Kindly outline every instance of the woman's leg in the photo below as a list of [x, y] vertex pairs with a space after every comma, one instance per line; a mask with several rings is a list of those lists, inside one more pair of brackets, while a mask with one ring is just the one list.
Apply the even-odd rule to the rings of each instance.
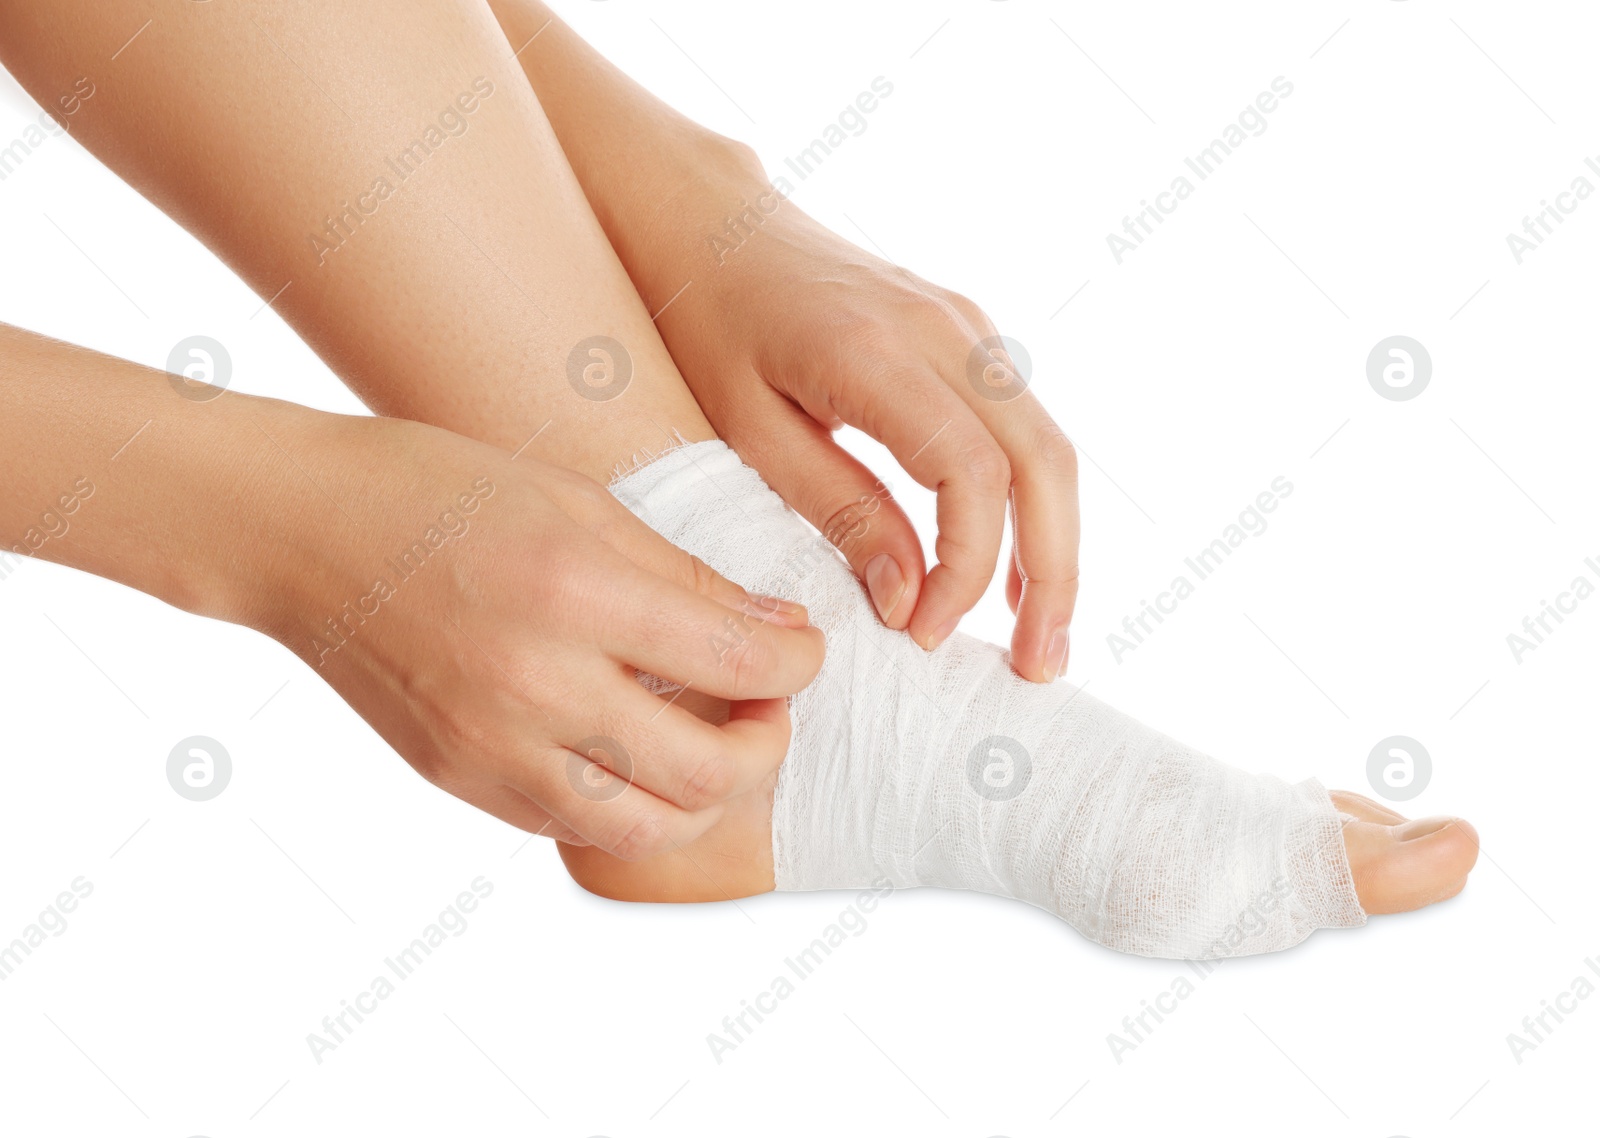
[[422, 420], [515, 452], [520, 448], [604, 480], [614, 467], [683, 439], [710, 439], [711, 432], [599, 225], [494, 17], [482, 0], [398, 6], [383, 1], [173, 4], [157, 9], [136, 0], [19, 0], [0, 9], [0, 58], [47, 109], [85, 76], [97, 90], [66, 122], [79, 142], [213, 249], [379, 414]]

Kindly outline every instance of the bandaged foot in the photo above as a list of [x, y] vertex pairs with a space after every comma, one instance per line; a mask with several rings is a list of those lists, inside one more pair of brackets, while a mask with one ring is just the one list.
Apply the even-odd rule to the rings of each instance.
[[[1413, 823], [1357, 795], [1331, 796], [1313, 779], [1295, 785], [1231, 768], [1174, 741], [1071, 686], [1032, 684], [1013, 674], [1004, 650], [957, 633], [931, 654], [879, 622], [866, 592], [837, 554], [721, 442], [684, 445], [617, 480], [612, 492], [654, 529], [753, 592], [800, 601], [827, 636], [827, 658], [819, 677], [792, 701], [793, 739], [770, 796], [771, 885], [780, 890], [857, 888], [884, 877], [898, 888], [924, 886], [976, 890], [1026, 901], [1055, 913], [1085, 936], [1118, 950], [1150, 956], [1207, 960], [1292, 947], [1318, 928], [1360, 926], [1368, 913], [1419, 907], [1459, 892], [1476, 857], [1477, 835], [1462, 821], [1438, 818]], [[692, 883], [675, 887], [660, 867], [622, 865], [584, 872], [594, 858], [567, 858], [580, 882], [608, 895], [671, 900], [700, 896]]]

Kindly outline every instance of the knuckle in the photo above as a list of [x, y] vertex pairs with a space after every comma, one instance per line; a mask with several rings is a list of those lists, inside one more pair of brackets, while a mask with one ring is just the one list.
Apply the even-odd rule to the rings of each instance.
[[859, 332], [850, 350], [850, 359], [855, 365], [854, 370], [871, 382], [875, 395], [884, 399], [896, 399], [895, 393], [903, 391], [916, 382], [919, 360], [912, 342], [897, 330], [875, 325]]
[[[602, 586], [610, 575], [604, 558], [586, 556], [582, 547], [550, 552], [531, 576], [538, 611], [545, 620], [553, 619], [557, 627], [572, 627], [571, 621], [586, 629], [597, 615], [596, 606], [611, 599], [611, 592]], [[602, 547], [587, 552], [599, 553], [606, 547]]]
[[576, 599], [575, 593], [584, 588], [584, 575], [581, 571], [581, 558], [564, 545], [548, 549], [536, 564], [529, 563], [527, 576], [534, 594], [545, 604], [550, 605], [567, 603]]
[[834, 547], [848, 552], [849, 547], [864, 537], [871, 523], [871, 518], [881, 507], [888, 493], [880, 492], [871, 494], [865, 493], [844, 500], [836, 507], [827, 512], [821, 531], [823, 535]]
[[686, 578], [691, 588], [701, 596], [714, 596], [723, 580], [720, 574], [700, 558], [692, 554], [684, 553], [687, 559]]
[[819, 318], [822, 332], [848, 354], [865, 357], [870, 360], [878, 358], [889, 341], [890, 326], [878, 317], [850, 308], [844, 308], [827, 312]]
[[608, 843], [608, 852], [624, 861], [638, 861], [664, 853], [671, 841], [657, 819], [649, 813], [640, 813], [624, 825], [615, 838]]
[[1053, 475], [1066, 481], [1075, 481], [1078, 465], [1076, 448], [1064, 431], [1052, 420], [1046, 418], [1037, 430], [1034, 440], [1034, 450], [1043, 466]]
[[453, 772], [460, 766], [476, 766], [490, 755], [500, 753], [500, 742], [495, 731], [480, 714], [443, 709], [437, 715], [433, 730], [433, 746], [425, 748], [421, 754], [406, 758], [428, 781], [441, 786], [457, 777]]
[[905, 297], [905, 301], [912, 319], [919, 319], [930, 325], [951, 324], [953, 305], [947, 300], [943, 290], [929, 285], [925, 286], [908, 291]]
[[854, 370], [882, 383], [902, 382], [909, 376], [925, 370], [926, 358], [924, 347], [929, 333], [952, 323], [952, 310], [939, 300], [920, 291], [908, 291], [890, 303], [866, 310], [854, 310], [839, 316], [829, 331], [839, 346], [839, 354], [854, 365]]
[[737, 765], [731, 757], [718, 753], [703, 758], [697, 763], [684, 782], [678, 805], [689, 811], [697, 811], [724, 801], [732, 794], [737, 778]]
[[1003, 497], [1009, 492], [1012, 477], [1011, 465], [1006, 455], [999, 445], [990, 438], [975, 439], [965, 446], [959, 456], [960, 466], [967, 479], [978, 492], [989, 497]]
[[578, 471], [552, 464], [548, 469], [541, 470], [540, 477], [548, 485], [558, 485], [577, 500], [589, 504], [600, 503], [607, 494], [604, 488], [594, 479]]
[[459, 780], [454, 767], [438, 749], [429, 748], [419, 753], [410, 754], [406, 756], [409, 765], [427, 782], [448, 792]]
[[942, 300], [962, 318], [976, 327], [983, 328], [989, 325], [988, 317], [977, 303], [964, 295], [947, 289], [940, 289], [939, 294]]
[[772, 669], [772, 654], [760, 638], [754, 635], [748, 635], [739, 643], [728, 649], [723, 658], [723, 662], [730, 699], [735, 700], [749, 699], [765, 689]]
[[597, 481], [580, 472], [553, 465], [539, 472], [539, 483], [542, 490], [553, 500], [557, 507], [579, 524], [593, 526], [597, 523], [603, 524], [615, 513], [610, 507], [615, 503], [608, 491]]
[[577, 475], [565, 490], [569, 515], [583, 524], [600, 540], [608, 540], [615, 534], [624, 518], [614, 509], [615, 501], [600, 484], [582, 475]]

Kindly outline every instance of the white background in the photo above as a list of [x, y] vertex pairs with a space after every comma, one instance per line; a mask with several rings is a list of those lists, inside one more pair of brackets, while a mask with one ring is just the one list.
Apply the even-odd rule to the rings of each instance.
[[[1588, 201], [1519, 266], [1504, 239], [1600, 154], [1595, 27], [1581, 7], [1404, 2], [1073, 7], [1014, 2], [567, 3], [563, 13], [604, 52], [686, 113], [756, 145], [774, 174], [880, 75], [895, 91], [793, 195], [798, 204], [853, 239], [978, 300], [1033, 356], [1033, 386], [1083, 450], [1084, 579], [1070, 676], [1170, 733], [1242, 766], [1364, 791], [1373, 743], [1403, 733], [1427, 746], [1435, 773], [1409, 813], [1459, 812], [1479, 825], [1485, 854], [1461, 898], [1421, 913], [1316, 936], [1293, 952], [1225, 964], [1119, 1065], [1105, 1038], [1185, 969], [1103, 951], [1044, 913], [982, 895], [896, 894], [720, 1066], [705, 1041], [851, 901], [848, 894], [781, 895], [697, 908], [626, 906], [594, 899], [568, 881], [553, 850], [425, 785], [289, 653], [253, 633], [184, 615], [117, 586], [37, 562], [0, 583], [5, 790], [0, 803], [0, 940], [10, 940], [80, 874], [94, 893], [0, 988], [0, 1113], [13, 1133], [271, 1135], [322, 1133], [645, 1135], [896, 1131], [946, 1135], [1187, 1132], [1195, 1124], [1249, 1134], [1416, 1136], [1589, 1130], [1600, 999], [1590, 999], [1519, 1065], [1505, 1039], [1600, 954], [1594, 869], [1596, 598], [1518, 664], [1505, 639], [1596, 556], [1593, 330], [1600, 201]], [[160, 367], [179, 338], [204, 332], [230, 348], [236, 388], [349, 411], [356, 403], [280, 321], [204, 250], [67, 139], [51, 139], [0, 184], [0, 319]], [[1120, 665], [1105, 639], [1280, 474], [1295, 486], [1270, 523]], [[478, 875], [495, 890], [452, 939], [319, 1066], [305, 1040]], [[1268, 122], [1119, 266], [1105, 239], [1280, 75], [1295, 87]], [[220, 798], [190, 803], [166, 784], [167, 752], [191, 734], [221, 740], [236, 768]], [[1425, 344], [1434, 375], [1420, 398], [1391, 402], [1366, 382], [1368, 350], [1394, 333]], [[20, 135], [38, 111], [10, 82], [0, 110], [0, 146]], [[1004, 641], [1010, 622], [998, 585], [966, 627]], [[882, 465], [929, 533], [928, 498]]]

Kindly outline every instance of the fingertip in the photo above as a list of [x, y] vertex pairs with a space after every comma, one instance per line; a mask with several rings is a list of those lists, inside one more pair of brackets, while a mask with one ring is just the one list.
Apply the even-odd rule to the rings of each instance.
[[728, 705], [728, 722], [743, 721], [751, 721], [773, 726], [789, 727], [790, 721], [788, 697], [768, 697], [753, 699], [730, 701]]
[[874, 504], [873, 512], [860, 518], [851, 530], [828, 534], [834, 545], [847, 559], [865, 587], [881, 622], [890, 629], [904, 630], [911, 621], [922, 590], [925, 566], [921, 544], [908, 518], [891, 497]]
[[938, 564], [928, 575], [908, 628], [913, 640], [926, 651], [933, 651], [953, 634], [961, 618], [975, 606], [982, 596], [989, 580], [960, 575], [948, 565]]
[[959, 616], [947, 618], [920, 637], [913, 633], [913, 638], [926, 651], [933, 652], [951, 636], [958, 626], [959, 622]]
[[1047, 683], [1053, 682], [1065, 674], [1070, 653], [1070, 629], [1064, 624], [1055, 629], [1046, 647], [1043, 663], [1043, 681]]
[[925, 586], [921, 597], [908, 622], [906, 630], [915, 644], [929, 652], [938, 645], [933, 636], [937, 630], [945, 626], [948, 620], [944, 608]]
[[789, 664], [798, 661], [787, 682], [780, 685], [782, 689], [767, 697], [783, 702], [810, 684], [820, 671], [826, 657], [827, 643], [824, 631], [810, 624], [802, 627], [782, 630], [784, 645], [780, 650], [783, 662]]
[[1011, 659], [1013, 670], [1021, 677], [1031, 682], [1049, 684], [1065, 674], [1070, 651], [1070, 631], [1064, 623], [1056, 625], [1043, 632], [1020, 621], [1013, 635]]
[[739, 634], [737, 643], [726, 645], [717, 657], [717, 668], [714, 674], [700, 676], [694, 685], [709, 694], [730, 700], [744, 701], [792, 696], [810, 685], [820, 671], [826, 655], [826, 638], [821, 630], [813, 626], [789, 628], [772, 625], [757, 625], [752, 629]]
[[1014, 630], [1011, 643], [1010, 662], [1012, 670], [1022, 679], [1037, 683], [1045, 682], [1044, 669], [1044, 655], [1037, 643], [1037, 638], [1019, 624]]
[[685, 815], [685, 827], [681, 837], [674, 839], [667, 833], [668, 840], [672, 842], [673, 846], [681, 851], [681, 846], [700, 838], [721, 820], [726, 810], [726, 803], [717, 803]]
[[803, 604], [767, 595], [750, 594], [744, 611], [768, 623], [791, 629], [805, 628], [810, 625], [808, 609]]
[[883, 552], [872, 556], [864, 565], [863, 576], [869, 595], [880, 618], [887, 627], [898, 630], [906, 628], [914, 609], [915, 597], [908, 598], [910, 579], [904, 567], [889, 553]]
[[1016, 612], [1017, 619], [1013, 637], [1013, 668], [1025, 678], [1037, 682], [1052, 682], [1065, 674], [1070, 653], [1070, 626], [1076, 599], [1076, 582], [1029, 581], [1022, 584]]
[[729, 798], [751, 792], [766, 783], [774, 774], [787, 756], [792, 734], [787, 699], [778, 698], [730, 702], [728, 719], [721, 729], [726, 743], [741, 773]]

